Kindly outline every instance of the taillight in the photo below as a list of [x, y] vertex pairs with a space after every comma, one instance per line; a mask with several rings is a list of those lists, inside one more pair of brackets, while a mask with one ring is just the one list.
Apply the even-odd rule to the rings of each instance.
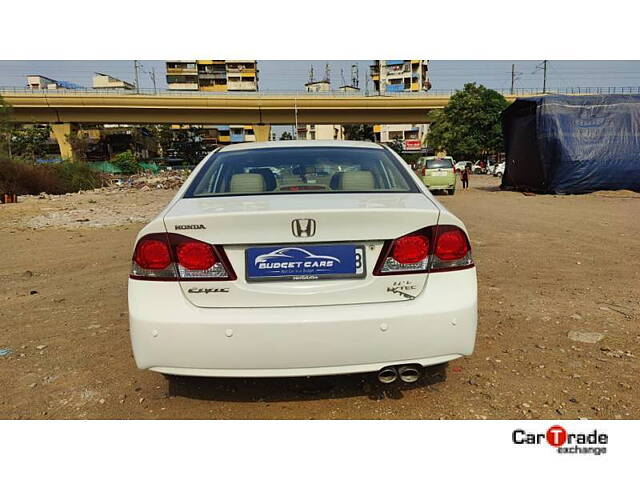
[[188, 241], [177, 246], [176, 250], [178, 262], [183, 267], [188, 270], [207, 270], [218, 262], [211, 246], [205, 243], [197, 241]]
[[399, 263], [402, 264], [410, 264], [420, 262], [427, 258], [429, 251], [429, 239], [422, 235], [409, 235], [395, 240], [391, 253], [391, 257]]
[[470, 246], [466, 234], [459, 227], [447, 225], [428, 227], [393, 240], [385, 242], [381, 255], [374, 270], [373, 275], [393, 275], [413, 273], [422, 273], [454, 270], [472, 267], [473, 263]]
[[222, 247], [213, 245], [181, 235], [168, 233], [169, 234], [152, 234], [142, 237], [136, 245], [133, 257], [130, 278], [149, 280], [235, 280], [236, 276], [226, 256]]
[[164, 241], [148, 238], [139, 242], [134, 255], [134, 261], [142, 268], [153, 270], [162, 270], [167, 268], [171, 262], [171, 258], [168, 245]]
[[437, 231], [436, 236], [437, 236], [430, 266], [430, 271], [434, 272], [441, 271], [447, 271], [468, 268], [473, 266], [473, 262], [470, 244], [466, 234], [459, 227], [448, 225], [445, 225], [436, 227]]
[[426, 167], [422, 169], [422, 176], [425, 176], [426, 174]]

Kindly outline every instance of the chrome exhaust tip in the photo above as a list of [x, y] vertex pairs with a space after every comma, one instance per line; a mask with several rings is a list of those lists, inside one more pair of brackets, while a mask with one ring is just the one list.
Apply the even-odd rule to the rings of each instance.
[[398, 372], [401, 380], [406, 383], [414, 383], [420, 378], [422, 373], [420, 368], [416, 366], [410, 365], [405, 366], [398, 367]]
[[387, 384], [393, 383], [398, 377], [398, 372], [395, 367], [386, 367], [381, 369], [378, 373], [378, 380], [380, 383]]

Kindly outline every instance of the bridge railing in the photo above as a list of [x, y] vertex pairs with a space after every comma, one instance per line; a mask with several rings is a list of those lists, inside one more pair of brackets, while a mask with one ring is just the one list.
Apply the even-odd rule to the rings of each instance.
[[[460, 90], [452, 89], [433, 89], [426, 92], [386, 92], [382, 95], [377, 92], [335, 90], [320, 92], [313, 92], [290, 90], [219, 92], [188, 90], [178, 90], [143, 88], [136, 90], [108, 89], [79, 88], [69, 89], [32, 89], [23, 87], [7, 86], [0, 86], [0, 95], [12, 94], [55, 95], [103, 95], [107, 96], [118, 95], [134, 95], [191, 96], [211, 96], [254, 97], [272, 98], [293, 96], [302, 98], [315, 97], [407, 97], [448, 97]], [[605, 86], [590, 87], [578, 86], [579, 87], [550, 88], [546, 90], [546, 94], [640, 94], [640, 86]], [[527, 96], [544, 94], [541, 90], [536, 88], [519, 88], [515, 89], [493, 89], [504, 95]]]

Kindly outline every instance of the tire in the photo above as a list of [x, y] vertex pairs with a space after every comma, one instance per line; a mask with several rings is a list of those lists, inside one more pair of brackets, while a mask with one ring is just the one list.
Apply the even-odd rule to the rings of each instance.
[[500, 172], [499, 172], [495, 175], [500, 178], [504, 175]]
[[448, 190], [447, 191], [449, 195], [454, 195], [455, 193], [455, 189], [450, 189]]

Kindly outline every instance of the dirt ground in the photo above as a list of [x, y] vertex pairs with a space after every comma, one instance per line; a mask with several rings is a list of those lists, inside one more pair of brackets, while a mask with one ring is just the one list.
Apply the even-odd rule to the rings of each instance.
[[637, 379], [640, 372], [640, 195], [630, 192], [602, 192], [577, 196], [532, 196], [498, 190], [498, 178], [473, 175], [470, 190], [437, 198], [464, 221], [470, 231], [479, 284], [479, 327], [476, 350], [472, 356], [451, 362], [446, 368], [432, 369], [418, 384], [381, 387], [365, 375], [288, 379], [185, 379], [168, 381], [160, 374], [136, 369], [132, 356], [128, 330], [126, 287], [132, 244], [142, 223], [165, 205], [175, 192], [166, 190], [95, 192], [40, 199], [32, 197], [17, 204], [0, 205], [0, 416], [4, 419], [83, 418], [100, 419], [155, 418], [258, 419], [449, 419], [586, 418], [601, 419], [640, 418], [640, 397]]

